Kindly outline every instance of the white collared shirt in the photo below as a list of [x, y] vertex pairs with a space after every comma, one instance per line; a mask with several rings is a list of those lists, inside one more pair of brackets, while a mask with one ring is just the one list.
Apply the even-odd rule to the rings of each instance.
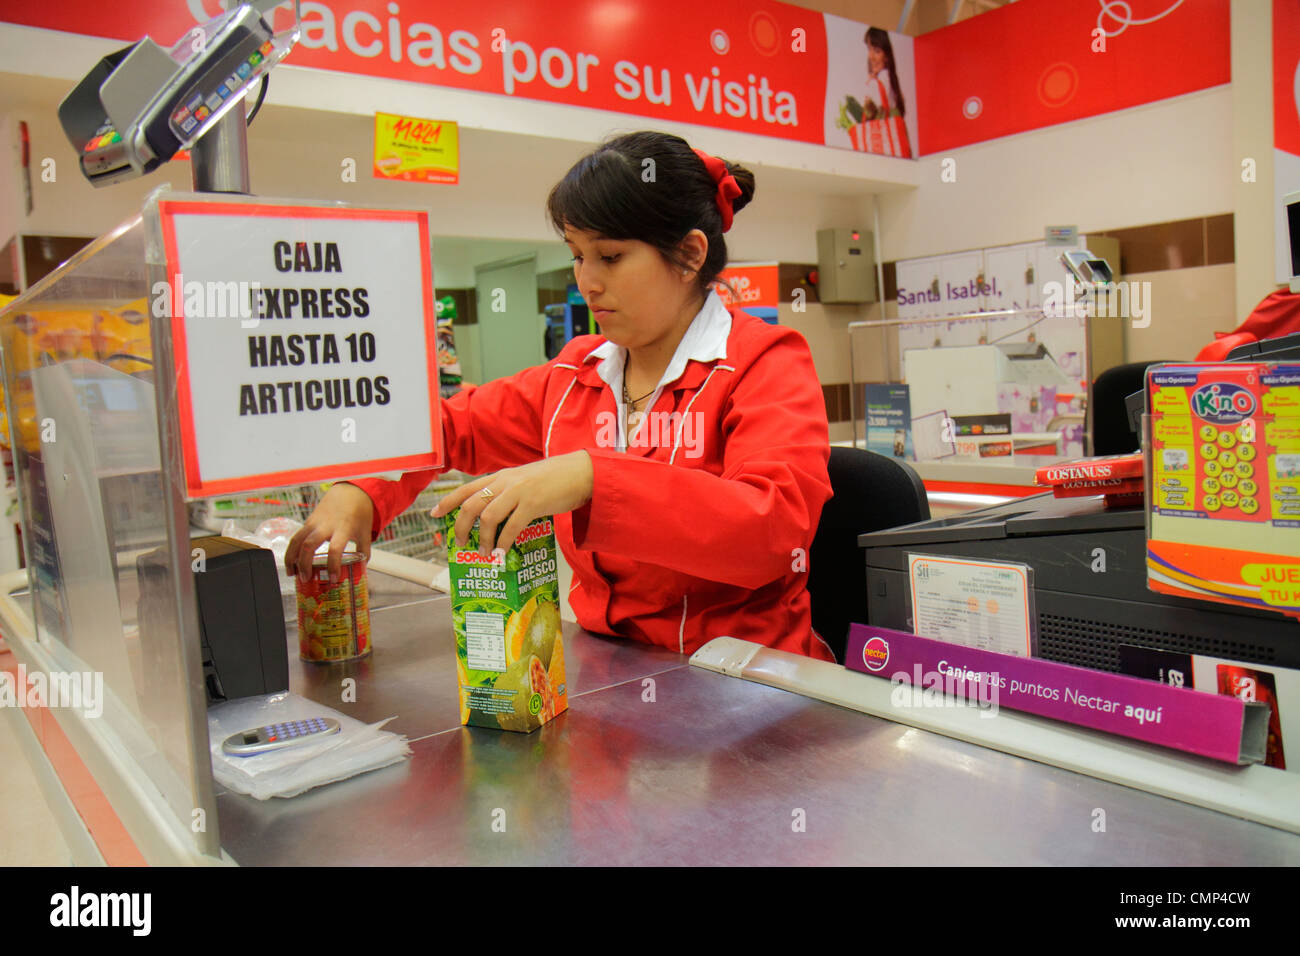
[[[673, 383], [683, 374], [689, 361], [711, 362], [726, 358], [726, 343], [731, 327], [731, 316], [714, 290], [710, 290], [705, 302], [678, 344], [673, 356], [645, 407], [652, 410], [665, 386]], [[584, 361], [599, 359], [598, 374], [612, 389], [617, 405], [618, 451], [626, 451], [629, 439], [625, 432], [626, 406], [623, 400], [623, 379], [628, 349], [607, 341], [588, 353]], [[637, 429], [644, 427], [648, 414], [642, 416]]]

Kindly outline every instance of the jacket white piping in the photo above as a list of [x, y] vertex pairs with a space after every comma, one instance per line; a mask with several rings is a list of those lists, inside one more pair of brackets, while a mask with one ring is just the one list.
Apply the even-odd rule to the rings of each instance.
[[669, 465], [673, 464], [680, 447], [686, 424], [692, 406], [707, 385], [715, 372], [720, 369], [724, 369], [728, 371], [734, 371], [734, 367], [718, 364], [713, 367], [704, 381], [696, 391], [689, 402], [678, 424], [677, 433], [675, 437], [673, 450], [670, 456]]
[[679, 625], [679, 653], [684, 653], [684, 626], [687, 614], [687, 607], [688, 595], [683, 597], [683, 611], [681, 621]]
[[[544, 444], [544, 457], [549, 457], [549, 443], [555, 422], [559, 414], [564, 402], [574, 386], [578, 381], [576, 374], [562, 396], [549, 423]], [[573, 368], [573, 366], [563, 366], [561, 367]]]

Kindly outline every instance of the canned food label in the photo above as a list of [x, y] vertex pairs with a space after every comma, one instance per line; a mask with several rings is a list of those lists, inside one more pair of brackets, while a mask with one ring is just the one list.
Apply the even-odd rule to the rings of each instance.
[[343, 564], [341, 579], [333, 585], [328, 584], [328, 568], [316, 567], [307, 583], [297, 582], [300, 658], [316, 662], [339, 662], [364, 656], [370, 652], [370, 630], [367, 581], [364, 561], [349, 557]]

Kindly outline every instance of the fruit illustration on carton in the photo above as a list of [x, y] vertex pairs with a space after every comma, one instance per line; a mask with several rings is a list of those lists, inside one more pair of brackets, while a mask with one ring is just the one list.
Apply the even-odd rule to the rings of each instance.
[[557, 563], [552, 519], [541, 517], [524, 529], [510, 549], [489, 554], [480, 553], [477, 522], [462, 546], [455, 546], [456, 510], [444, 517], [444, 537], [447, 543], [457, 660], [458, 689], [462, 724], [531, 733], [568, 708], [558, 591]]

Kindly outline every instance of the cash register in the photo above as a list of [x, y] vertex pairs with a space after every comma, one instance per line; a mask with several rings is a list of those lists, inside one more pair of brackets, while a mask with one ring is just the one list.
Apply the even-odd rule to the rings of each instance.
[[[860, 536], [859, 543], [866, 550], [868, 623], [911, 631], [908, 607], [908, 553], [1022, 563], [1033, 568], [1039, 657], [1111, 671], [1120, 671], [1120, 647], [1135, 646], [1300, 669], [1300, 622], [1283, 614], [1160, 594], [1147, 589], [1146, 515], [1143, 507], [1108, 508], [1100, 497], [1056, 498], [1048, 493], [944, 518]], [[1300, 360], [1300, 333], [1242, 346], [1230, 353], [1228, 361]], [[1133, 429], [1138, 435], [1145, 394], [1140, 391], [1129, 399], [1130, 417], [1136, 400], [1139, 415]]]
[[1300, 669], [1300, 623], [1282, 614], [1165, 595], [1147, 590], [1145, 510], [1141, 508], [1108, 509], [1100, 497], [1056, 498], [1048, 493], [944, 518], [860, 536], [859, 543], [866, 551], [868, 624], [910, 631], [908, 554], [1007, 561], [1032, 566], [1038, 657], [1109, 671], [1121, 671], [1121, 646], [1135, 646]]

